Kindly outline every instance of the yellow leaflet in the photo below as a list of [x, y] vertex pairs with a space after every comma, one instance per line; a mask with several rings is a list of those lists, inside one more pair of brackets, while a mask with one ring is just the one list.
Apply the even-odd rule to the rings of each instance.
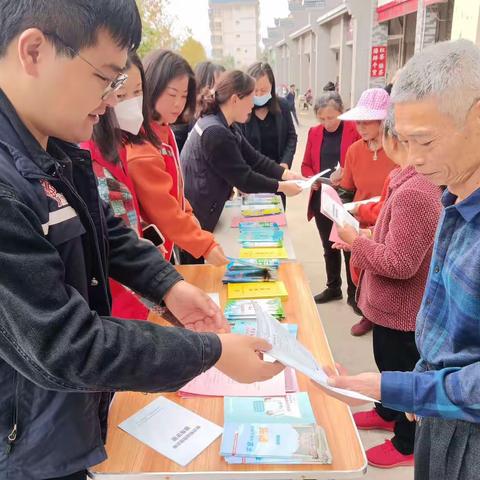
[[286, 250], [284, 246], [282, 247], [267, 247], [245, 248], [241, 248], [239, 258], [254, 259], [287, 259], [288, 255]]
[[288, 294], [284, 282], [280, 281], [275, 282], [265, 282], [243, 283], [228, 283], [228, 299], [243, 299], [266, 298], [272, 298], [279, 297], [283, 300], [287, 300]]

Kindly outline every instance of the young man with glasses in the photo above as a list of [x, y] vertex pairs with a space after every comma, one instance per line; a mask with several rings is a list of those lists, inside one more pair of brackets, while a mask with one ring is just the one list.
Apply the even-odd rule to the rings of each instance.
[[[270, 346], [259, 339], [234, 335], [192, 332], [227, 329], [222, 313], [203, 292], [185, 282], [152, 245], [140, 240], [99, 199], [89, 155], [74, 145], [89, 138], [100, 115], [116, 103], [114, 92], [126, 79], [124, 73], [128, 52], [140, 44], [141, 26], [135, 0], [0, 0], [0, 241], [0, 442], [0, 477], [26, 480], [53, 479], [85, 479], [87, 468], [105, 460], [106, 419], [111, 392], [124, 390], [145, 391], [173, 391], [213, 365], [238, 381], [249, 382], [270, 378], [281, 370], [281, 365], [264, 363], [257, 354]], [[166, 306], [187, 329], [163, 328], [150, 323], [115, 319], [110, 316], [109, 276], [157, 303], [164, 301]]]

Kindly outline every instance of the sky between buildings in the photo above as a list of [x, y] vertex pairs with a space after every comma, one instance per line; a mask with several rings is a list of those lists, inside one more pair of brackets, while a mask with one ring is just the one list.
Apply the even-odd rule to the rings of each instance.
[[[182, 34], [186, 28], [190, 28], [194, 37], [204, 45], [208, 56], [211, 54], [211, 50], [210, 31], [208, 13], [208, 0], [170, 0], [169, 13], [178, 19], [175, 23], [175, 34]], [[274, 26], [274, 18], [283, 17], [289, 15], [288, 4], [288, 0], [260, 0], [260, 12], [261, 34], [262, 38], [267, 36], [267, 27]]]

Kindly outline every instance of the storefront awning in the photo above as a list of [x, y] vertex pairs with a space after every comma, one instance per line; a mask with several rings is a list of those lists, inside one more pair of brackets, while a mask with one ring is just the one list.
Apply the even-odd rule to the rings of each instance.
[[[379, 0], [377, 10], [378, 18], [378, 22], [381, 23], [389, 20], [416, 12], [418, 7], [418, 0], [390, 0], [392, 1]], [[445, 3], [449, 0], [425, 0], [425, 5], [427, 6], [439, 3]]]

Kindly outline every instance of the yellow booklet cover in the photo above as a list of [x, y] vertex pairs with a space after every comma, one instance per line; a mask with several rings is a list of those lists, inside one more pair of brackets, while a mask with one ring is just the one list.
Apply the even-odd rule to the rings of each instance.
[[278, 281], [274, 282], [265, 282], [243, 283], [228, 283], [228, 299], [244, 299], [267, 298], [273, 298], [278, 297], [283, 300], [287, 300], [288, 294], [285, 285], [283, 281]]
[[288, 255], [286, 250], [284, 246], [280, 247], [265, 247], [245, 248], [241, 248], [239, 257], [245, 259], [287, 259]]

